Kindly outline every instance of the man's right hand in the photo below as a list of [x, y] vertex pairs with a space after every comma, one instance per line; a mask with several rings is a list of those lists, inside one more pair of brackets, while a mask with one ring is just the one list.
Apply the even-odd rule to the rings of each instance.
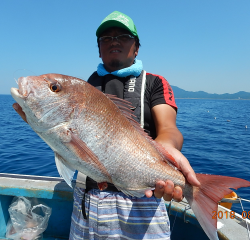
[[21, 106], [17, 103], [15, 103], [12, 105], [15, 110], [21, 117], [26, 123], [27, 121], [26, 116], [24, 112], [23, 113]]

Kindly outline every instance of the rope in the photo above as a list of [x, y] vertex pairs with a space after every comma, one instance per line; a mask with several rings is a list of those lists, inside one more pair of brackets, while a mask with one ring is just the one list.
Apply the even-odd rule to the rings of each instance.
[[[177, 211], [176, 211], [174, 220], [171, 231], [170, 234], [171, 232], [170, 236], [172, 234], [175, 224], [177, 213]], [[170, 216], [170, 212], [171, 204], [173, 200], [171, 200], [170, 203], [169, 214], [169, 218]]]
[[250, 202], [250, 200], [245, 199], [241, 198], [238, 199], [245, 201]]
[[[250, 234], [248, 225], [247, 221], [247, 217], [245, 220], [247, 228], [248, 234], [248, 239], [250, 239]], [[243, 213], [244, 211], [244, 210], [241, 200], [241, 198], [239, 198], [242, 210]]]

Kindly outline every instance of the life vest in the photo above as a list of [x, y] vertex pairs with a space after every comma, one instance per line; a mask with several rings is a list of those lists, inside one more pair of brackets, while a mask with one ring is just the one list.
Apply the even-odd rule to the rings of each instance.
[[[133, 107], [133, 108], [130, 109], [133, 110], [133, 114], [135, 115], [135, 120], [140, 124], [143, 129], [144, 125], [144, 97], [146, 85], [146, 72], [144, 69], [139, 76], [137, 78], [133, 76], [131, 76], [129, 80], [127, 80], [124, 84], [123, 95], [123, 99], [130, 102]], [[91, 76], [88, 81], [88, 82], [99, 90], [103, 92], [103, 77], [99, 76], [96, 72], [91, 75]]]

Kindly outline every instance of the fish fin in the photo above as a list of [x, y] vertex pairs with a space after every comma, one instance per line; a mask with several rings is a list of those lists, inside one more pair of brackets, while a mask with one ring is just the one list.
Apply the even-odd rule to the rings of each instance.
[[123, 99], [117, 98], [116, 96], [108, 94], [105, 94], [108, 98], [114, 102], [115, 104], [120, 110], [123, 114], [130, 122], [136, 129], [136, 130], [146, 138], [153, 141], [151, 137], [147, 134], [141, 126], [133, 117], [136, 117], [131, 109], [133, 107], [130, 102]]
[[127, 108], [132, 112], [132, 111], [129, 109], [134, 107], [132, 105], [131, 102], [128, 101], [117, 97], [116, 95], [108, 94], [105, 93], [105, 95], [115, 103], [115, 104], [119, 106], [119, 105]]
[[123, 99], [121, 99], [113, 95], [109, 94], [105, 94], [108, 98], [114, 102], [114, 103], [120, 110], [123, 114], [124, 116], [128, 118], [128, 120], [133, 121], [131, 122], [135, 123], [141, 128], [139, 124], [139, 123], [136, 122], [133, 118], [133, 117], [137, 117], [132, 113], [134, 112], [130, 109], [133, 108], [133, 107], [130, 102]]
[[226, 195], [232, 192], [231, 188], [236, 189], [240, 187], [250, 187], [250, 182], [239, 178], [229, 177], [225, 176], [202, 174], [196, 174], [197, 178], [201, 184], [200, 187], [197, 187], [186, 184], [184, 191], [184, 195], [188, 201], [194, 213], [200, 224], [210, 240], [218, 240], [217, 231], [217, 217], [216, 219], [218, 208], [218, 202]]
[[180, 167], [178, 163], [176, 161], [167, 151], [161, 144], [157, 142], [152, 140], [151, 142], [155, 147], [163, 156], [163, 157], [166, 162], [171, 164], [178, 169], [180, 169]]
[[97, 183], [97, 185], [100, 191], [102, 191], [108, 188], [108, 183], [106, 182], [100, 182], [102, 183]]
[[125, 194], [125, 195], [135, 197], [140, 198], [144, 196], [145, 196], [145, 191], [149, 190], [153, 190], [156, 188], [149, 188], [149, 187], [142, 189], [126, 189], [120, 188], [116, 186], [116, 188]]
[[72, 186], [71, 181], [72, 181], [75, 171], [75, 169], [74, 169], [68, 165], [66, 161], [57, 153], [55, 153], [55, 160], [58, 171], [60, 175], [71, 188]]
[[106, 178], [108, 182], [112, 183], [112, 179], [110, 175], [105, 167], [102, 162], [100, 162], [98, 158], [88, 146], [75, 134], [70, 130], [69, 129], [69, 134], [71, 134], [71, 141], [67, 143], [66, 144], [74, 151], [76, 155], [82, 159], [83, 161], [87, 162], [92, 165], [93, 165], [93, 167], [99, 170]]

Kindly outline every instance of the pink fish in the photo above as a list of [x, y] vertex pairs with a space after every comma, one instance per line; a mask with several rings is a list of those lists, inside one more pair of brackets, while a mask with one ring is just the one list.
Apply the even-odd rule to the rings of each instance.
[[84, 173], [99, 183], [103, 190], [106, 182], [112, 183], [125, 194], [138, 197], [144, 196], [146, 190], [154, 188], [156, 182], [160, 180], [165, 181], [169, 179], [182, 188], [184, 194], [202, 227], [211, 240], [218, 239], [216, 226], [217, 220], [213, 218], [213, 211], [217, 211], [218, 202], [227, 194], [233, 191], [229, 188], [250, 187], [250, 182], [237, 178], [222, 176], [202, 174], [196, 174], [201, 184], [200, 188], [193, 186], [188, 183], [183, 175], [178, 169], [178, 165], [171, 155], [160, 145], [147, 136], [138, 123], [133, 120], [129, 103], [110, 95], [106, 95], [83, 80], [68, 76], [57, 74], [44, 74], [46, 75], [23, 77], [18, 79], [19, 89], [12, 88], [11, 93], [13, 97], [22, 108], [26, 115], [27, 121], [31, 128], [54, 150], [56, 163], [59, 173], [70, 186], [75, 170]]

